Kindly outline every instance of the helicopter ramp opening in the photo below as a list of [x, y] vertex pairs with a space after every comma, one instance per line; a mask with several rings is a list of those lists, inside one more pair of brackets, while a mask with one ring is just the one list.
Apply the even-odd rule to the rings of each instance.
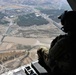
[[1, 75], [48, 75], [48, 73], [46, 69], [39, 64], [38, 60], [36, 61], [31, 63], [20, 67], [14, 70], [7, 72]]

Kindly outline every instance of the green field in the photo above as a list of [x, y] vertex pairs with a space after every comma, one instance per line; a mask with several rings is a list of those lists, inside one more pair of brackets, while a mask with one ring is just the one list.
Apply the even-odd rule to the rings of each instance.
[[0, 12], [0, 24], [3, 24], [1, 25], [9, 23], [8, 21], [3, 20], [4, 16], [6, 16], [6, 15]]
[[49, 15], [49, 19], [50, 18], [56, 22], [58, 22], [59, 24], [60, 20], [58, 18], [58, 16], [62, 14], [64, 10], [62, 8], [61, 10], [55, 9], [56, 10], [52, 9], [44, 9], [40, 11], [43, 13]]
[[30, 13], [32, 14], [22, 15], [18, 16], [17, 23], [19, 26], [25, 26], [38, 25], [48, 24], [49, 22], [45, 19], [40, 16], [36, 16], [35, 13]]

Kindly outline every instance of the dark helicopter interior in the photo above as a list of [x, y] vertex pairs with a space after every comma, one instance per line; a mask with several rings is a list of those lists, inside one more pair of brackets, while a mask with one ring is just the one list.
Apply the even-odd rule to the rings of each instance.
[[72, 9], [72, 10], [76, 11], [76, 0], [67, 0]]
[[[50, 22], [50, 19], [48, 18], [48, 15], [50, 11], [52, 14], [53, 12], [56, 13], [56, 11], [55, 10], [53, 10], [52, 11], [48, 9], [48, 11], [45, 11], [45, 9], [42, 10], [42, 8], [38, 8], [36, 7], [36, 9], [32, 8], [34, 10], [34, 12], [36, 12], [35, 14], [33, 13], [30, 14], [30, 15], [27, 15], [26, 16], [24, 15], [22, 16], [22, 15], [19, 15], [19, 17], [20, 19], [16, 19], [18, 21], [19, 27], [21, 23], [23, 26], [24, 24], [23, 24], [20, 21], [21, 20], [23, 23], [26, 23], [22, 20], [25, 19], [25, 16], [28, 19], [29, 16], [31, 19], [32, 24], [29, 23], [29, 24], [26, 22], [28, 24], [28, 27], [26, 27], [26, 29], [24, 29], [24, 27], [23, 27], [23, 30], [21, 28], [19, 28], [19, 32], [16, 31], [17, 36], [16, 37], [20, 36], [21, 37], [21, 35], [23, 35], [23, 37], [28, 37], [26, 38], [26, 44], [24, 44], [25, 41], [25, 39], [23, 38], [22, 42], [19, 42], [18, 40], [21, 40], [21, 38], [15, 38], [13, 39], [14, 36], [16, 35], [13, 36], [13, 37], [8, 37], [11, 36], [11, 34], [9, 36], [6, 35], [9, 34], [9, 28], [11, 28], [11, 27], [14, 28], [14, 30], [15, 30], [15, 28], [17, 29], [17, 26], [15, 25], [15, 27], [12, 26], [12, 24], [13, 22], [12, 21], [13, 18], [15, 20], [16, 17], [13, 16], [10, 16], [10, 17], [4, 17], [10, 21], [10, 26], [9, 27], [7, 27], [6, 32], [4, 32], [4, 34], [2, 35], [3, 37], [1, 37], [0, 44], [4, 47], [2, 44], [4, 42], [8, 43], [8, 42], [11, 42], [10, 46], [7, 46], [7, 50], [9, 50], [10, 47], [12, 47], [13, 50], [15, 49], [15, 47], [12, 47], [13, 43], [11, 43], [17, 41], [19, 43], [17, 47], [18, 49], [22, 49], [23, 48], [25, 49], [25, 48], [28, 49], [28, 51], [30, 51], [31, 53], [30, 56], [23, 61], [24, 58], [27, 57], [27, 55], [19, 58], [19, 60], [16, 62], [15, 63], [19, 67], [12, 70], [9, 70], [9, 71], [6, 70], [6, 72], [5, 71], [4, 72], [3, 71], [1, 75], [50, 75], [50, 74], [48, 74], [48, 71], [40, 65], [37, 59], [38, 59], [37, 54], [35, 54], [36, 53], [36, 50], [33, 50], [39, 48], [39, 46], [46, 46], [49, 47], [50, 43], [55, 38], [55, 36], [57, 36], [59, 34], [63, 33], [64, 34], [64, 32], [61, 30], [61, 25], [60, 25], [59, 20], [56, 19], [55, 17], [53, 17], [53, 14], [49, 16], [50, 18], [52, 18], [52, 20], [55, 20]], [[53, 34], [50, 36], [49, 34], [47, 34], [48, 31], [50, 33], [53, 32], [53, 28], [51, 32], [49, 30], [47, 31], [46, 30], [44, 31], [44, 28], [43, 27], [45, 26], [46, 27], [46, 29], [50, 29], [49, 26], [46, 26], [46, 25], [43, 26], [40, 26], [41, 28], [40, 30], [37, 26], [40, 24], [36, 21], [40, 19], [40, 20], [43, 19], [42, 21], [45, 21], [45, 24], [48, 24], [48, 21], [50, 22], [51, 25], [51, 22], [56, 26], [54, 27], [56, 30], [55, 30], [56, 34]], [[76, 1], [75, 0], [67, 0], [67, 2], [72, 9], [72, 10], [76, 10]], [[58, 15], [55, 15], [57, 17], [59, 14], [61, 14], [64, 10], [68, 10], [68, 8], [63, 10], [60, 10], [60, 8], [59, 8]], [[34, 25], [34, 27], [31, 28], [29, 26], [33, 24], [33, 22], [32, 22], [33, 20], [32, 19], [34, 19], [35, 22], [34, 23], [37, 24], [37, 26]], [[26, 51], [26, 52], [23, 49], [22, 52], [21, 52], [22, 54], [27, 53], [29, 55], [29, 52]], [[15, 56], [17, 55], [18, 58], [18, 55], [17, 54], [19, 53], [21, 55], [20, 52], [17, 53], [14, 51], [15, 52]], [[51, 39], [50, 38], [47, 38], [47, 36], [51, 37], [51, 36], [54, 36], [54, 37], [51, 38]], [[29, 40], [29, 37], [33, 36], [33, 38]], [[26, 36], [24, 31], [26, 30], [27, 35]], [[41, 35], [39, 35], [38, 33], [40, 33], [41, 31], [43, 32], [41, 33]], [[13, 66], [15, 66], [14, 63], [12, 62], [12, 64], [11, 64], [12, 67], [12, 64], [13, 64]], [[33, 12], [33, 11], [30, 10], [30, 9], [28, 9], [30, 12]], [[31, 32], [31, 35], [30, 36], [28, 36], [30, 32]], [[24, 63], [24, 61], [27, 63], [24, 65], [23, 63]], [[32, 15], [35, 17], [35, 19], [34, 18], [32, 18]], [[23, 63], [22, 64], [18, 64], [18, 63], [21, 63], [23, 61]], [[29, 29], [29, 32], [27, 31], [27, 28]], [[56, 31], [57, 31], [57, 30], [60, 31], [57, 33]], [[39, 30], [36, 30], [35, 28], [39, 29]], [[28, 47], [26, 47], [25, 45], [28, 45]], [[20, 10], [17, 10], [20, 13]], [[44, 24], [40, 21], [41, 24]], [[44, 34], [44, 32], [46, 33], [47, 35]], [[40, 12], [36, 10], [40, 10]], [[32, 31], [30, 31], [30, 29], [32, 29]], [[18, 35], [20, 31], [20, 35]], [[44, 20], [47, 19], [48, 21]], [[23, 34], [21, 33], [22, 30]], [[33, 56], [34, 60], [32, 59]], [[35, 34], [32, 33], [35, 32]], [[38, 34], [37, 36], [35, 34]], [[44, 36], [45, 38], [42, 38]], [[25, 61], [27, 60], [28, 62]], [[3, 65], [4, 66], [7, 64]], [[2, 67], [3, 70], [3, 67], [0, 65]], [[42, 12], [41, 14], [40, 12]], [[42, 13], [44, 13], [43, 15]], [[41, 15], [43, 16], [41, 17]], [[21, 19], [23, 17], [23, 19]], [[12, 29], [10, 31], [12, 31]], [[34, 40], [33, 38], [35, 38]], [[38, 39], [36, 39], [37, 37]], [[23, 45], [21, 45], [23, 43]], [[30, 47], [29, 45], [31, 45]], [[32, 49], [31, 47], [33, 47]], [[2, 51], [0, 53], [2, 53]], [[9, 54], [8, 52], [7, 54]], [[0, 62], [2, 64], [2, 62]], [[11, 33], [14, 34], [14, 33]], [[33, 42], [36, 42], [36, 43]], [[66, 6], [65, 7], [66, 8]], [[23, 12], [24, 13], [24, 11]], [[35, 16], [35, 15], [37, 15]], [[36, 17], [37, 16], [37, 18]], [[31, 24], [29, 25], [29, 24]], [[41, 30], [41, 29], [43, 29]], [[9, 40], [7, 41], [7, 40]], [[38, 40], [40, 40], [38, 41]], [[30, 43], [29, 42], [30, 41]], [[35, 44], [37, 44], [35, 45]], [[3, 48], [1, 47], [1, 48]], [[12, 57], [12, 58], [14, 58]], [[32, 60], [30, 61], [30, 60]], [[31, 3], [32, 4], [32, 3]], [[30, 5], [30, 4], [29, 4]], [[27, 6], [28, 7], [28, 6]], [[31, 7], [31, 6], [30, 7]], [[17, 8], [17, 7], [16, 7]], [[21, 7], [20, 7], [21, 8]], [[7, 11], [7, 10], [6, 11]], [[27, 11], [28, 12], [28, 11]], [[46, 14], [45, 13], [46, 13]], [[18, 14], [17, 14], [18, 15]], [[47, 15], [46, 14], [47, 14]], [[11, 18], [11, 19], [10, 19]], [[43, 18], [44, 18], [44, 19]], [[27, 20], [26, 20], [27, 21]], [[43, 31], [42, 31], [43, 30]], [[15, 31], [14, 31], [15, 32]], [[40, 32], [39, 31], [40, 31]], [[42, 35], [43, 34], [43, 35]], [[7, 37], [6, 37], [7, 36]], [[39, 38], [38, 38], [39, 37]], [[4, 39], [5, 38], [5, 39]], [[12, 40], [13, 39], [13, 40]], [[48, 40], [47, 40], [48, 39]], [[39, 42], [40, 41], [40, 42]], [[32, 43], [31, 43], [32, 42]], [[33, 43], [33, 44], [32, 43]], [[15, 45], [16, 45], [16, 44]], [[32, 44], [32, 45], [31, 45]], [[23, 45], [24, 45], [24, 46]], [[37, 46], [36, 46], [37, 45]], [[4, 50], [5, 51], [5, 50]], [[32, 51], [31, 51], [32, 50]], [[12, 52], [13, 53], [13, 52]], [[10, 54], [11, 55], [11, 54]], [[2, 56], [2, 55], [1, 55]], [[8, 56], [9, 57], [9, 56]], [[11, 58], [10, 58], [11, 59]], [[29, 58], [29, 59], [28, 59]], [[16, 59], [15, 59], [16, 60]], [[5, 60], [6, 61], [6, 60]], [[7, 62], [8, 63], [8, 62]], [[23, 64], [23, 65], [22, 64]], [[9, 66], [8, 67], [9, 67]], [[5, 67], [4, 68], [5, 68]]]

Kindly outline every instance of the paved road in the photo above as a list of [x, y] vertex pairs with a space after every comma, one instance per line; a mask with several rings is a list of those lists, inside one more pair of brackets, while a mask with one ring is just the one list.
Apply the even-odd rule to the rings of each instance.
[[49, 17], [49, 16], [43, 13], [42, 13], [38, 10], [33, 7], [32, 7], [34, 11], [35, 12], [39, 15], [46, 19], [50, 24], [53, 23], [53, 25], [54, 25], [62, 31], [61, 28], [63, 26], [61, 26], [56, 22], [50, 18]]

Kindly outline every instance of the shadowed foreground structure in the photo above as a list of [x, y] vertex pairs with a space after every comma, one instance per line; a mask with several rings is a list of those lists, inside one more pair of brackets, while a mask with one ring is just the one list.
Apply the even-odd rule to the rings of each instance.
[[47, 69], [48, 69], [49, 72], [49, 68], [52, 75], [58, 74], [62, 74], [60, 75], [64, 74], [71, 75], [76, 74], [76, 62], [75, 60], [76, 56], [75, 51], [76, 53], [75, 49], [76, 51], [76, 38], [75, 34], [76, 30], [75, 24], [76, 26], [76, 11], [65, 11], [60, 17], [59, 15], [59, 19], [61, 20], [62, 27], [63, 25], [62, 30], [67, 34], [57, 36], [52, 42], [50, 47], [49, 49], [45, 48], [42, 48], [38, 49], [37, 53], [38, 53], [39, 62], [40, 62], [42, 66], [43, 66]]

